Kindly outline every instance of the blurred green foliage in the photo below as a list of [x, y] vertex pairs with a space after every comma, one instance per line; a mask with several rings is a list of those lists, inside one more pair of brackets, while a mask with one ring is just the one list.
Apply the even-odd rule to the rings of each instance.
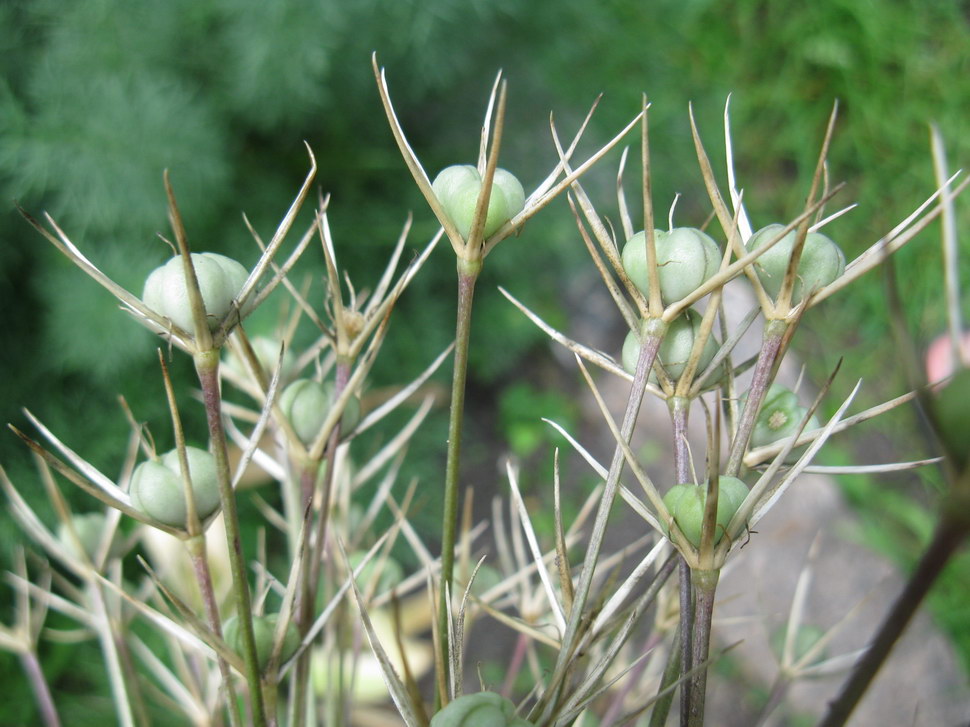
[[[331, 212], [338, 255], [360, 286], [372, 283], [409, 210], [415, 213], [412, 248], [434, 233], [433, 221], [393, 146], [374, 86], [369, 55], [378, 50], [402, 121], [431, 175], [448, 164], [474, 162], [486, 94], [499, 67], [511, 83], [503, 164], [533, 188], [555, 162], [547, 115], [554, 109], [561, 134], [570, 135], [598, 93], [606, 93], [589, 132], [589, 146], [610, 136], [638, 110], [642, 92], [649, 93], [655, 199], [659, 219], [679, 191], [678, 222], [699, 224], [709, 212], [690, 140], [686, 106], [690, 100], [716, 169], [723, 154], [721, 115], [729, 92], [739, 179], [756, 226], [793, 217], [805, 194], [832, 101], [840, 99], [840, 115], [829, 166], [833, 181], [848, 180], [849, 191], [833, 205], [855, 201], [861, 205], [829, 228], [851, 259], [926, 198], [933, 186], [926, 123], [935, 119], [947, 140], [954, 169], [970, 157], [970, 138], [963, 132], [970, 103], [970, 37], [964, 4], [956, 1], [832, 0], [794, 5], [748, 0], [728, 4], [697, 0], [520, 3], [513, 0], [309, 2], [298, 0], [173, 0], [166, 2], [11, 0], [0, 5], [0, 190], [33, 214], [48, 209], [84, 252], [133, 292], [169, 252], [156, 235], [169, 235], [160, 174], [168, 168], [195, 249], [228, 252], [250, 265], [258, 254], [239, 216], [244, 210], [260, 234], [269, 237], [307, 170], [305, 139], [319, 158], [319, 189], [333, 193]], [[118, 313], [114, 300], [62, 259], [9, 205], [0, 211], [0, 310], [4, 376], [0, 378], [0, 416], [24, 427], [24, 405], [109, 474], [119, 469], [127, 426], [114, 398], [121, 393], [162, 440], [168, 425], [159, 380], [152, 377], [154, 339]], [[562, 201], [491, 256], [477, 296], [472, 373], [483, 401], [496, 401], [488, 390], [547, 350], [542, 335], [494, 291], [499, 283], [545, 315], [565, 320], [561, 295], [573, 277], [592, 275]], [[454, 258], [442, 248], [403, 300], [375, 378], [380, 385], [420, 371], [453, 337]], [[826, 329], [848, 333], [816, 360], [820, 371], [844, 354], [853, 375], [880, 374], [875, 389], [898, 390], [901, 375], [880, 371], [890, 349], [879, 282], [875, 276], [826, 308]], [[899, 257], [911, 326], [921, 331], [940, 331], [943, 323], [936, 237], [932, 230]], [[537, 389], [509, 394], [503, 416], [518, 449], [530, 450], [537, 434], [520, 414], [522, 403], [545, 402], [547, 392]], [[30, 488], [30, 461], [14, 436], [0, 437], [0, 460], [42, 512], [40, 488]], [[615, 154], [586, 183], [611, 217]], [[3, 724], [29, 724], [33, 708], [26, 700], [1, 711]], [[19, 536], [4, 514], [0, 516], [1, 552], [8, 553]], [[433, 455], [414, 466], [420, 477], [434, 480], [440, 464]], [[15, 664], [1, 661], [4, 684], [21, 684]], [[309, 254], [300, 273], [319, 278], [320, 256]], [[440, 443], [444, 424], [430, 423], [429, 446]], [[188, 387], [188, 368], [182, 360], [172, 368]], [[968, 205], [963, 203], [959, 226], [968, 231]], [[187, 416], [191, 439], [204, 433]], [[256, 324], [276, 321], [271, 309]]]

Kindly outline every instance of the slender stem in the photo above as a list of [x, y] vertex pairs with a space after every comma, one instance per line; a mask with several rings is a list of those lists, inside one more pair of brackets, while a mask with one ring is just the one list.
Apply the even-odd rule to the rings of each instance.
[[736, 435], [733, 441], [727, 465], [723, 473], [729, 476], [737, 476], [762, 402], [770, 384], [774, 367], [788, 324], [782, 320], [768, 320], [765, 325], [762, 347], [754, 371], [751, 385]]
[[766, 702], [759, 713], [754, 723], [756, 727], [760, 727], [765, 724], [770, 716], [782, 701], [792, 682], [792, 678], [787, 671], [780, 671], [773, 684]]
[[885, 618], [868, 649], [860, 658], [836, 699], [829, 704], [829, 710], [818, 727], [838, 727], [845, 724], [893, 647], [931, 587], [951, 557], [962, 544], [968, 533], [967, 522], [944, 516], [938, 524], [933, 537], [904, 589]]
[[252, 604], [242, 546], [235, 496], [232, 485], [226, 438], [222, 418], [218, 370], [220, 353], [216, 350], [198, 352], [195, 357], [195, 364], [203, 395], [211, 443], [217, 471], [220, 501], [224, 516], [237, 619], [240, 629], [242, 651], [252, 707], [254, 727], [266, 727], [266, 722], [258, 661], [252, 622]]
[[[680, 626], [678, 626], [671, 644], [668, 660], [658, 687], [658, 694], [662, 692], [675, 682], [681, 672], [681, 656], [682, 652], [680, 646], [682, 630]], [[665, 727], [672, 703], [674, 691], [670, 691], [655, 702], [648, 727]]]
[[61, 723], [47, 682], [35, 651], [24, 651], [19, 654], [22, 666], [34, 693], [36, 702], [45, 727], [60, 727]]
[[447, 672], [450, 656], [450, 636], [448, 626], [448, 595], [452, 587], [458, 510], [459, 471], [462, 428], [474, 289], [482, 263], [470, 264], [459, 258], [458, 265], [458, 303], [453, 376], [444, 493], [438, 623], [439, 637], [440, 668]]
[[[696, 570], [692, 574], [692, 578], [696, 600], [695, 616], [692, 643], [692, 662], [694, 666], [702, 664], [707, 660], [709, 653], [711, 625], [717, 584], [719, 576], [719, 570], [704, 571]], [[704, 721], [707, 675], [708, 669], [706, 666], [695, 671], [691, 678], [689, 722], [689, 727], [703, 727]]]
[[672, 418], [674, 445], [674, 458], [676, 482], [679, 484], [692, 482], [689, 451], [687, 440], [687, 429], [690, 400], [685, 397], [674, 396], [668, 399], [668, 407]]
[[[694, 605], [694, 597], [691, 582], [691, 569], [685, 558], [680, 556], [679, 565], [680, 635], [680, 657], [678, 661], [680, 665], [682, 674], [689, 672], [692, 667], [693, 651]], [[680, 686], [680, 722], [682, 727], [687, 727], [690, 710], [692, 680], [684, 679]]]
[[[217, 636], [222, 636], [221, 624], [218, 605], [213, 586], [206, 550], [205, 535], [199, 535], [185, 541], [186, 547], [193, 565], [209, 625]], [[231, 671], [229, 666], [225, 659], [217, 654], [217, 663], [223, 682], [230, 725], [237, 727], [241, 724], [241, 718], [239, 713]]]
[[[684, 397], [675, 396], [667, 399], [673, 427], [675, 477], [678, 484], [693, 482], [691, 473], [689, 449], [687, 439], [687, 430], [690, 400]], [[691, 570], [686, 560], [680, 555], [679, 564], [680, 632], [682, 636], [679, 640], [681, 673], [688, 673], [692, 667], [692, 640], [694, 616], [694, 604], [691, 583]], [[686, 727], [691, 701], [691, 680], [685, 679], [680, 685], [681, 725]]]
[[511, 696], [515, 681], [521, 669], [529, 643], [529, 637], [524, 633], [520, 633], [517, 638], [511, 659], [506, 671], [506, 676], [502, 687], [501, 694], [507, 698]]

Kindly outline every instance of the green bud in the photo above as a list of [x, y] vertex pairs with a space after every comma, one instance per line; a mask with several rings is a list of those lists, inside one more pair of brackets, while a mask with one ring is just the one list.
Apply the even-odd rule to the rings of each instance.
[[[797, 275], [792, 295], [792, 304], [800, 302], [804, 290], [816, 290], [829, 284], [843, 274], [845, 267], [845, 258], [839, 246], [828, 237], [820, 233], [810, 232], [806, 238], [797, 270]], [[774, 299], [780, 291], [798, 232], [792, 229], [783, 239], [758, 258], [754, 263], [757, 274], [767, 294]], [[747, 242], [747, 250], [753, 251], [763, 246], [777, 236], [786, 226], [779, 224], [772, 224], [756, 232]]]
[[[264, 669], [272, 652], [274, 634], [280, 614], [270, 614], [263, 616], [253, 616], [254, 641], [256, 646], [257, 660], [260, 670]], [[237, 616], [234, 614], [223, 623], [223, 637], [228, 646], [237, 653], [242, 654], [242, 639]], [[299, 646], [301, 639], [295, 625], [292, 621], [286, 627], [280, 658], [280, 663], [284, 662], [294, 654]]]
[[[655, 230], [655, 246], [661, 297], [664, 305], [683, 299], [718, 272], [721, 255], [717, 243], [705, 233], [695, 228], [676, 228], [670, 231]], [[642, 231], [635, 234], [625, 245], [622, 252], [622, 260], [624, 268], [631, 280], [645, 296], [649, 296], [649, 271], [646, 254], [646, 233]]]
[[[658, 356], [663, 367], [674, 382], [678, 380], [686, 367], [696, 337], [700, 331], [702, 316], [692, 309], [687, 309], [670, 323], [666, 334], [662, 340], [658, 352]], [[633, 375], [639, 355], [640, 338], [631, 331], [625, 338], [621, 358], [624, 369]], [[711, 334], [707, 340], [702, 350], [696, 373], [700, 375], [710, 363], [717, 352], [718, 346]], [[712, 374], [712, 380], [717, 374]], [[655, 377], [651, 375], [652, 382]]]
[[[208, 252], [191, 254], [210, 329], [216, 330], [229, 311], [232, 301], [240, 292], [248, 276], [248, 272], [240, 263], [223, 255]], [[146, 280], [143, 296], [145, 304], [158, 313], [167, 317], [178, 326], [190, 332], [195, 330], [181, 256], [176, 256], [154, 270]]]
[[[689, 484], [679, 484], [672, 487], [663, 497], [664, 504], [689, 542], [696, 547], [700, 546], [702, 525], [707, 494], [707, 482], [701, 485]], [[718, 501], [714, 539], [715, 544], [719, 541], [731, 519], [740, 507], [748, 493], [748, 488], [742, 481], [734, 477], [720, 476], [718, 480]]]
[[[309, 379], [299, 379], [286, 386], [279, 398], [279, 405], [283, 413], [287, 417], [300, 440], [307, 444], [312, 443], [321, 429], [333, 405], [334, 399], [334, 385], [329, 382], [322, 383]], [[360, 421], [360, 403], [353, 395], [348, 401], [341, 420], [341, 427], [344, 432], [350, 431]]]
[[430, 727], [533, 727], [531, 723], [515, 715], [515, 708], [511, 701], [496, 693], [486, 691], [458, 697], [432, 717]]
[[[453, 165], [442, 170], [435, 179], [432, 186], [434, 192], [445, 211], [464, 239], [468, 238], [483, 180], [475, 167], [470, 165]], [[495, 169], [483, 234], [486, 239], [524, 208], [525, 196], [523, 188], [515, 176], [503, 169]]]
[[[135, 470], [132, 476], [130, 494], [133, 506], [148, 516], [174, 527], [186, 527], [187, 514], [181, 470], [177, 450], [171, 450], [157, 460], [151, 460], [141, 463]], [[203, 520], [217, 510], [220, 504], [219, 491], [215, 459], [209, 452], [193, 447], [185, 447], [197, 515]]]

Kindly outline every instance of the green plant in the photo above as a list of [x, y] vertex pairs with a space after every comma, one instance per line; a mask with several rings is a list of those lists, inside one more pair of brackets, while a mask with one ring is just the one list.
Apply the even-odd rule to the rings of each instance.
[[[34, 434], [14, 430], [37, 457], [40, 479], [55, 516], [77, 547], [68, 548], [0, 470], [15, 517], [45, 556], [32, 573], [13, 579], [21, 621], [37, 623], [35, 611], [54, 607], [98, 639], [119, 720], [140, 723], [158, 691], [189, 721], [267, 724], [352, 723], [365, 706], [354, 688], [368, 664], [378, 671], [387, 690], [382, 706], [412, 727], [490, 724], [547, 727], [587, 721], [666, 723], [675, 692], [686, 727], [708, 724], [706, 697], [719, 575], [751, 531], [837, 430], [899, 405], [904, 397], [849, 418], [850, 394], [816, 430], [805, 430], [832, 382], [792, 425], [795, 403], [772, 387], [781, 361], [812, 310], [885, 260], [947, 209], [960, 189], [943, 179], [929, 202], [845, 267], [812, 279], [813, 231], [839, 187], [828, 187], [825, 171], [836, 116], [832, 114], [802, 210], [761, 244], [751, 244], [751, 222], [735, 182], [730, 133], [726, 133], [727, 195], [719, 187], [695, 120], [689, 122], [708, 201], [720, 231], [687, 234], [692, 261], [703, 273], [665, 285], [662, 269], [675, 265], [654, 225], [647, 103], [618, 132], [580, 163], [573, 162], [590, 121], [587, 117], [566, 144], [552, 124], [553, 167], [528, 196], [497, 167], [506, 127], [508, 88], [499, 76], [488, 101], [476, 167], [451, 169], [432, 184], [391, 102], [387, 79], [374, 56], [373, 67], [384, 111], [408, 171], [442, 227], [399, 273], [412, 220], [403, 225], [385, 267], [363, 283], [344, 270], [331, 223], [330, 198], [322, 196], [298, 241], [288, 239], [317, 172], [316, 159], [271, 239], [249, 229], [262, 253], [252, 269], [230, 269], [192, 252], [169, 176], [163, 177], [177, 256], [168, 280], [139, 298], [85, 256], [51, 217], [30, 222], [57, 250], [114, 296], [134, 320], [167, 343], [158, 360], [168, 417], [145, 426], [127, 406], [128, 445], [116, 448], [117, 479], [108, 477], [61, 435], [30, 414]], [[493, 503], [494, 565], [473, 521], [471, 501], [461, 513], [461, 453], [475, 289], [490, 254], [565, 191], [579, 232], [629, 334], [620, 361], [571, 339], [518, 302], [529, 319], [574, 353], [615, 445], [609, 463], [601, 463], [564, 426], [552, 424], [595, 473], [598, 482], [579, 509], [562, 506], [562, 471], [573, 466], [554, 452], [549, 492], [524, 493], [516, 461], [504, 464], [511, 497]], [[395, 306], [444, 236], [456, 254], [457, 314], [454, 348], [429, 352], [422, 372], [409, 372], [361, 417], [355, 405], [396, 322]], [[949, 489], [928, 554], [833, 707], [826, 724], [842, 724], [936, 576], [969, 532], [965, 464], [942, 435]], [[434, 403], [426, 382], [454, 351], [444, 474], [436, 484], [443, 500], [437, 557], [411, 522], [426, 484], [404, 476], [407, 449]], [[620, 171], [618, 224], [628, 239], [642, 227], [646, 285], [638, 285], [616, 246], [616, 236], [584, 187], [583, 175], [640, 125], [643, 221], [635, 226]], [[126, 516], [145, 542], [165, 535], [169, 549], [126, 567], [127, 552], [87, 552], [56, 477], [62, 477], [106, 507], [104, 544]], [[470, 628], [488, 617], [512, 629], [514, 641], [502, 690], [463, 696]], [[661, 397], [669, 413], [674, 485], [662, 495], [630, 445], [646, 395]], [[37, 662], [36, 634], [17, 634], [6, 641], [20, 653], [48, 722], [58, 719]], [[643, 520], [643, 535], [609, 553], [607, 530], [619, 498]], [[735, 327], [724, 312], [723, 288], [742, 276], [750, 282], [758, 307]], [[586, 362], [632, 383], [620, 423], [604, 400]], [[811, 651], [796, 653], [797, 618], [791, 618], [776, 695], [807, 672]], [[317, 296], [291, 278], [297, 262], [319, 240], [324, 291]], [[254, 345], [247, 329], [276, 293], [284, 300], [270, 347]], [[754, 360], [739, 361], [733, 348], [759, 314], [763, 319], [762, 345]], [[690, 451], [686, 428], [692, 411], [707, 416], [707, 451]], [[171, 371], [180, 367], [195, 373], [202, 407], [191, 410]], [[209, 451], [186, 447], [185, 420], [205, 419]], [[139, 451], [152, 452], [160, 429], [172, 432], [174, 451], [136, 467]], [[646, 672], [646, 661], [630, 653], [655, 655], [655, 678], [631, 707], [627, 699]], [[263, 490], [250, 499], [239, 486], [254, 463], [263, 469]], [[763, 282], [759, 272], [788, 241], [782, 272]], [[517, 707], [507, 698], [524, 672], [536, 686]], [[658, 615], [643, 646], [629, 643], [649, 612]], [[175, 558], [183, 559], [195, 581], [161, 572]], [[668, 585], [677, 573], [676, 616], [665, 619]], [[551, 527], [536, 528], [536, 498], [549, 504]], [[173, 513], [155, 507], [154, 485], [165, 480], [165, 505], [185, 508]], [[750, 368], [752, 383], [738, 407], [737, 379]], [[147, 623], [166, 648], [152, 649], [140, 635]], [[412, 572], [396, 572], [397, 550], [404, 550]], [[140, 663], [152, 689], [129, 677]], [[776, 431], [759, 447], [765, 415]], [[876, 468], [892, 472], [915, 464], [895, 461]], [[420, 690], [425, 671], [433, 677], [433, 693]], [[617, 568], [626, 554], [636, 560], [629, 572]], [[205, 459], [212, 477], [203, 477], [196, 462]]]

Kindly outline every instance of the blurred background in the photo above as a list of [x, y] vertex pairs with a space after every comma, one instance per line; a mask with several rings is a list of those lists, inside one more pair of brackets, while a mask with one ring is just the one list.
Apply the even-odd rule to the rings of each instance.
[[[0, 286], [1, 418], [25, 429], [24, 406], [109, 475], [119, 470], [128, 426], [116, 401], [119, 393], [161, 439], [168, 427], [152, 336], [118, 312], [114, 300], [61, 257], [16, 211], [14, 201], [36, 216], [48, 210], [86, 255], [137, 294], [148, 272], [169, 256], [162, 170], [169, 169], [193, 249], [229, 253], [248, 266], [259, 256], [240, 216], [243, 211], [265, 238], [271, 234], [307, 172], [306, 140], [319, 159], [318, 189], [332, 195], [330, 210], [338, 256], [359, 286], [373, 284], [410, 210], [416, 215], [408, 249], [421, 247], [437, 228], [397, 152], [379, 103], [369, 58], [376, 49], [409, 140], [431, 175], [451, 163], [474, 163], [487, 94], [500, 68], [510, 83], [502, 164], [532, 190], [556, 163], [548, 114], [569, 137], [599, 94], [604, 94], [583, 148], [589, 154], [637, 113], [644, 92], [650, 99], [654, 200], [660, 220], [678, 192], [677, 225], [700, 225], [709, 209], [693, 150], [686, 111], [690, 101], [718, 173], [723, 169], [723, 110], [729, 93], [739, 182], [755, 227], [796, 216], [807, 191], [827, 118], [836, 98], [840, 112], [829, 164], [832, 181], [848, 183], [835, 204], [860, 204], [827, 229], [851, 259], [914, 209], [934, 188], [927, 123], [940, 125], [954, 170], [970, 160], [970, 5], [958, 1], [836, 0], [784, 5], [756, 0], [722, 3], [684, 0], [529, 3], [512, 0], [359, 0], [351, 4], [326, 0], [172, 0], [165, 2], [7, 0], [0, 5]], [[477, 290], [467, 456], [492, 472], [502, 451], [536, 463], [532, 486], [544, 480], [551, 438], [536, 412], [569, 424], [577, 415], [568, 392], [579, 383], [557, 367], [546, 338], [496, 292], [501, 284], [556, 326], [600, 311], [583, 310], [583, 291], [597, 283], [563, 198], [492, 254]], [[816, 381], [845, 357], [833, 402], [862, 376], [867, 382], [859, 407], [901, 392], [906, 382], [894, 366], [881, 276], [873, 272], [807, 324], [796, 345]], [[443, 244], [401, 301], [375, 373], [375, 386], [392, 385], [418, 373], [454, 336], [454, 256]], [[860, 509], [866, 541], [906, 566], [928, 534], [938, 478], [930, 471], [915, 477], [840, 479], [848, 499]], [[934, 224], [898, 257], [910, 328], [924, 344], [944, 327], [938, 227]], [[105, 715], [96, 669], [77, 673], [77, 648], [45, 645], [44, 662], [62, 708], [77, 704], [71, 724], [93, 724]], [[859, 448], [901, 459], [926, 454], [916, 414], [902, 412], [826, 454], [829, 463], [852, 462]], [[934, 613], [970, 665], [970, 609], [956, 568], [969, 566], [965, 557], [934, 594]], [[8, 432], [0, 435], [0, 462], [37, 509], [51, 516], [24, 447]], [[425, 427], [407, 466], [425, 482], [441, 476], [445, 412]], [[614, 152], [585, 182], [603, 212], [616, 221]], [[6, 569], [20, 534], [5, 510], [0, 513], [0, 565]], [[0, 724], [32, 724], [32, 701], [24, 699], [0, 707]], [[26, 689], [15, 658], [0, 653], [0, 681], [14, 694]], [[323, 256], [312, 247], [298, 272], [319, 283]], [[267, 306], [249, 328], [269, 331], [278, 321], [278, 309]], [[0, 619], [11, 622], [11, 590], [0, 590]], [[440, 506], [430, 490], [422, 505], [434, 524]], [[636, 200], [639, 169], [629, 166], [630, 200]], [[970, 204], [957, 202], [966, 241]], [[960, 279], [970, 280], [966, 257]]]

